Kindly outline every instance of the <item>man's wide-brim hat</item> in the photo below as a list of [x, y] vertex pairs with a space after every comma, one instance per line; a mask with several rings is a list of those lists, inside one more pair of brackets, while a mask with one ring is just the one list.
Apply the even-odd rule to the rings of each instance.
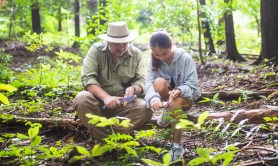
[[122, 21], [118, 21], [120, 22], [116, 22], [110, 23], [108, 25], [108, 29], [106, 34], [104, 34], [98, 35], [99, 38], [109, 42], [118, 43], [124, 43], [129, 42], [133, 40], [137, 37], [138, 33], [134, 30], [128, 30], [128, 28], [126, 22]]

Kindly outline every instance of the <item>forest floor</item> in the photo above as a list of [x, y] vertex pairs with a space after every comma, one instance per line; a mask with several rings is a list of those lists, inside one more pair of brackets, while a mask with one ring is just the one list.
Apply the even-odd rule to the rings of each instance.
[[[238, 110], [269, 109], [277, 111], [278, 99], [278, 74], [278, 67], [265, 65], [255, 66], [249, 61], [241, 63], [236, 63], [222, 59], [215, 59], [211, 58], [207, 58], [206, 66], [196, 62], [202, 95], [188, 113], [195, 115], [207, 111], [210, 113], [237, 112]], [[210, 154], [212, 158], [218, 152], [225, 153], [224, 148], [228, 145], [233, 145], [239, 148], [239, 152], [233, 158], [231, 165], [276, 165], [278, 162], [278, 132], [276, 128], [278, 120], [276, 119], [269, 123], [248, 122], [245, 117], [239, 117], [239, 122], [227, 121], [222, 121], [218, 119], [206, 121], [204, 130], [184, 130], [182, 137], [182, 142], [186, 151], [184, 155], [186, 164], [192, 159], [197, 157], [196, 148], [214, 148]], [[68, 128], [58, 127], [51, 127], [43, 126], [40, 131], [40, 135], [43, 136], [42, 143], [54, 147], [57, 141], [62, 140], [62, 144], [66, 144], [73, 140], [77, 144], [87, 147], [93, 147], [93, 142], [88, 143], [89, 135], [86, 130], [82, 130], [78, 136], [70, 137], [69, 134], [75, 131]], [[50, 118], [55, 116], [61, 118], [73, 119], [74, 115], [72, 107], [72, 100], [75, 93], [70, 93], [55, 99], [49, 99], [48, 103], [44, 103], [43, 107], [45, 111], [41, 111], [37, 113], [28, 115], [28, 117], [43, 118]], [[16, 71], [22, 71], [27, 64], [32, 66], [40, 62], [36, 53], [31, 53], [22, 48], [10, 49], [7, 53], [13, 56], [13, 60], [9, 67]], [[169, 134], [169, 129], [156, 129], [160, 131], [156, 138], [158, 139], [145, 140], [144, 144], [167, 148], [169, 144], [169, 140], [162, 140], [158, 135], [166, 139], [165, 135]], [[29, 127], [1, 123], [0, 133], [26, 133]], [[102, 157], [94, 160], [94, 165], [102, 165], [104, 161], [115, 160], [115, 155], [108, 153]], [[67, 165], [67, 157], [49, 161], [40, 164], [53, 165]], [[17, 111], [21, 108], [3, 109], [2, 112], [19, 116], [27, 116], [21, 111]], [[7, 165], [8, 158], [0, 158], [1, 165]], [[5, 149], [9, 143], [0, 143], [0, 149]], [[10, 97], [11, 102], [18, 100], [16, 94]], [[54, 115], [55, 108], [60, 108], [58, 115]], [[54, 53], [47, 53], [46, 56], [55, 57]], [[158, 159], [150, 154], [149, 158]], [[214, 94], [220, 92], [218, 97]], [[215, 130], [218, 124], [219, 130]], [[207, 102], [204, 102], [204, 100], [206, 96]], [[249, 116], [257, 116], [251, 114]], [[175, 165], [182, 165], [180, 163]]]

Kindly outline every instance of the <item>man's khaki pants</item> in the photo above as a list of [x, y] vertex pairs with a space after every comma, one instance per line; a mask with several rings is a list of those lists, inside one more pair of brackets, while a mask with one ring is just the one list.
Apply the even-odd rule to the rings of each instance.
[[112, 133], [109, 127], [97, 127], [92, 124], [88, 124], [89, 118], [85, 117], [88, 112], [94, 115], [102, 116], [108, 118], [119, 116], [124, 117], [131, 119], [130, 123], [134, 125], [127, 128], [117, 126], [113, 128], [114, 132], [119, 132], [123, 134], [128, 134], [129, 132], [142, 126], [151, 120], [152, 115], [152, 111], [146, 107], [145, 101], [141, 98], [136, 98], [125, 106], [122, 106], [116, 109], [108, 109], [102, 110], [100, 109], [103, 105], [93, 94], [87, 91], [81, 91], [75, 98], [73, 103], [74, 105], [74, 110], [77, 111], [77, 114], [82, 124], [88, 128], [90, 133], [94, 139], [103, 139], [108, 135]]

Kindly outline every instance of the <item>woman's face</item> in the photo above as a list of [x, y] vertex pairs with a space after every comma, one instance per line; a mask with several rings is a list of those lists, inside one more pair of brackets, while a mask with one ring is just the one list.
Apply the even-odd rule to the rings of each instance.
[[155, 47], [151, 47], [152, 53], [155, 58], [161, 61], [167, 62], [168, 61], [172, 59], [172, 53], [171, 48], [162, 48], [157, 46]]

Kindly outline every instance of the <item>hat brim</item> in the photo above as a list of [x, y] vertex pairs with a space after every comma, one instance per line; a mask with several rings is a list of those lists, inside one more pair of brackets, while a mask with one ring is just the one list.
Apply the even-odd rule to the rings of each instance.
[[124, 43], [129, 42], [135, 39], [138, 35], [137, 31], [133, 30], [129, 30], [129, 35], [125, 37], [121, 38], [115, 38], [111, 37], [106, 34], [104, 34], [98, 35], [99, 38], [109, 42], [118, 43]]

